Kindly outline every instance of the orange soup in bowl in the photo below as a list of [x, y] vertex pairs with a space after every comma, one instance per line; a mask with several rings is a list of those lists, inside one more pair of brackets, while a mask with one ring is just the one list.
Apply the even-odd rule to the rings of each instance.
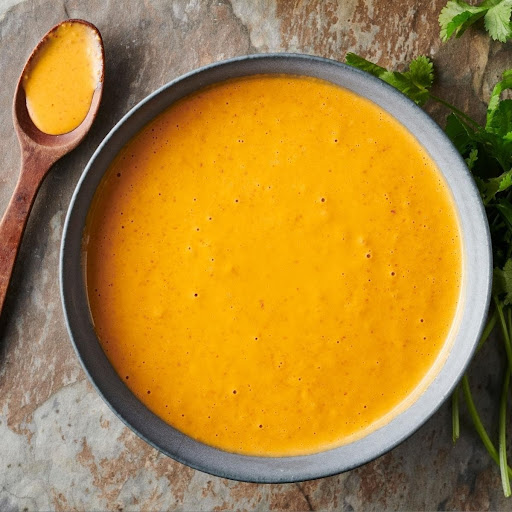
[[389, 421], [428, 386], [446, 352], [457, 309], [462, 281], [462, 244], [457, 214], [448, 188], [434, 162], [414, 137], [385, 111], [369, 101], [326, 81], [298, 76], [259, 75], [219, 83], [179, 100], [140, 131], [115, 158], [97, 191], [88, 216], [84, 240], [89, 306], [97, 335], [110, 362], [132, 392], [154, 413], [190, 437], [227, 451], [251, 455], [274, 456], [309, 454], [335, 447], [361, 437]]

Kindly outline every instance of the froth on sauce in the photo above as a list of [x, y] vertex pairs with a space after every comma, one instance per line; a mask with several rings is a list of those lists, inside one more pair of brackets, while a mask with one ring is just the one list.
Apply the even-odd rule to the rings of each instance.
[[307, 454], [338, 446], [368, 433], [394, 416], [408, 399], [424, 389], [441, 355], [456, 314], [461, 284], [462, 263], [461, 242], [456, 212], [449, 192], [434, 162], [409, 132], [376, 105], [348, 91], [321, 80], [292, 76], [253, 76], [220, 83], [182, 99], [152, 121], [124, 147], [110, 167], [97, 192], [89, 214], [85, 235], [87, 287], [94, 326], [108, 359], [129, 388], [154, 413], [189, 436], [227, 451], [268, 456]]

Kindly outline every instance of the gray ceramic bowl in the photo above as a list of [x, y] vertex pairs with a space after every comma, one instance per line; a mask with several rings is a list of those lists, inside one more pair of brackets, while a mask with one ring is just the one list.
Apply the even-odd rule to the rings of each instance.
[[[368, 462], [399, 444], [423, 424], [447, 398], [462, 375], [472, 355], [483, 326], [489, 302], [491, 281], [491, 247], [485, 213], [477, 191], [464, 162], [438, 125], [418, 107], [390, 86], [365, 73], [334, 61], [303, 55], [278, 54], [242, 57], [208, 66], [183, 76], [159, 89], [137, 105], [117, 124], [100, 145], [89, 162], [75, 190], [65, 223], [60, 262], [61, 293], [69, 333], [81, 363], [99, 393], [121, 420], [146, 441], [167, 455], [194, 468], [223, 477], [254, 482], [288, 482], [318, 478], [345, 471]], [[81, 241], [87, 213], [97, 186], [115, 155], [143, 126], [175, 101], [200, 88], [229, 78], [262, 73], [275, 73], [314, 76], [337, 84], [369, 99], [390, 113], [418, 139], [438, 165], [452, 193], [459, 215], [464, 251], [463, 296], [459, 310], [460, 319], [451, 350], [440, 370], [425, 391], [404, 411], [387, 424], [363, 438], [344, 446], [311, 455], [278, 458], [247, 456], [226, 452], [200, 443], [169, 426], [146, 408], [129, 390], [115, 372], [104, 354], [94, 331], [89, 312], [82, 262]]]

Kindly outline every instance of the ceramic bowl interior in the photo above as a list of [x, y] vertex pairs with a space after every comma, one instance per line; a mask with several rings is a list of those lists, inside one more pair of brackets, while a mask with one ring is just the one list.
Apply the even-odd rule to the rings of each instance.
[[[342, 472], [363, 464], [391, 449], [410, 435], [424, 423], [447, 398], [462, 375], [470, 359], [483, 326], [489, 302], [491, 281], [491, 264], [490, 239], [484, 210], [477, 191], [464, 162], [438, 125], [417, 106], [390, 86], [367, 74], [337, 62], [305, 55], [278, 54], [242, 57], [208, 66], [188, 74], [166, 85], [149, 96], [129, 112], [113, 129], [100, 145], [88, 164], [75, 190], [66, 219], [61, 252], [61, 294], [69, 333], [81, 363], [97, 390], [121, 420], [146, 441], [167, 455], [194, 468], [223, 477], [252, 482], [286, 482], [312, 479]], [[387, 111], [411, 132], [427, 151], [440, 169], [451, 192], [458, 212], [463, 242], [463, 288], [459, 320], [452, 347], [441, 369], [421, 396], [404, 411], [384, 426], [357, 441], [326, 451], [310, 455], [287, 457], [257, 457], [229, 453], [198, 442], [176, 430], [152, 413], [135, 397], [118, 376], [103, 352], [92, 325], [85, 286], [81, 242], [87, 214], [95, 191], [110, 163], [123, 146], [152, 119], [177, 100], [205, 86], [235, 77], [270, 73], [312, 76], [334, 83], [367, 98]]]

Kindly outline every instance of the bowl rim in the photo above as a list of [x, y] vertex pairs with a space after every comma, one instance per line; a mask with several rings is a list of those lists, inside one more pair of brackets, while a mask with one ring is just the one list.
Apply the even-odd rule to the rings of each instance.
[[[490, 237], [484, 206], [465, 162], [439, 126], [420, 108], [397, 90], [368, 73], [335, 61], [311, 55], [288, 53], [271, 53], [241, 56], [207, 65], [180, 76], [154, 91], [128, 111], [103, 139], [87, 164], [74, 191], [65, 220], [60, 253], [60, 292], [67, 330], [80, 363], [93, 386], [117, 417], [146, 442], [166, 455], [195, 469], [221, 477], [248, 482], [267, 483], [297, 482], [338, 474], [368, 462], [390, 450], [410, 436], [432, 416], [455, 388], [470, 361], [483, 328], [490, 300], [492, 276], [492, 257]], [[82, 247], [83, 227], [93, 194], [106, 169], [121, 147], [162, 110], [184, 96], [204, 86], [231, 78], [263, 73], [313, 76], [332, 82], [372, 101], [389, 113], [415, 137], [435, 161], [448, 184], [458, 213], [464, 246], [464, 303], [458, 330], [451, 349], [440, 370], [420, 396], [407, 408], [385, 425], [352, 443], [309, 455], [278, 457], [260, 457], [236, 454], [208, 446], [181, 433], [150, 412], [128, 389], [109, 363], [98, 342], [91, 320], [83, 276]]]

